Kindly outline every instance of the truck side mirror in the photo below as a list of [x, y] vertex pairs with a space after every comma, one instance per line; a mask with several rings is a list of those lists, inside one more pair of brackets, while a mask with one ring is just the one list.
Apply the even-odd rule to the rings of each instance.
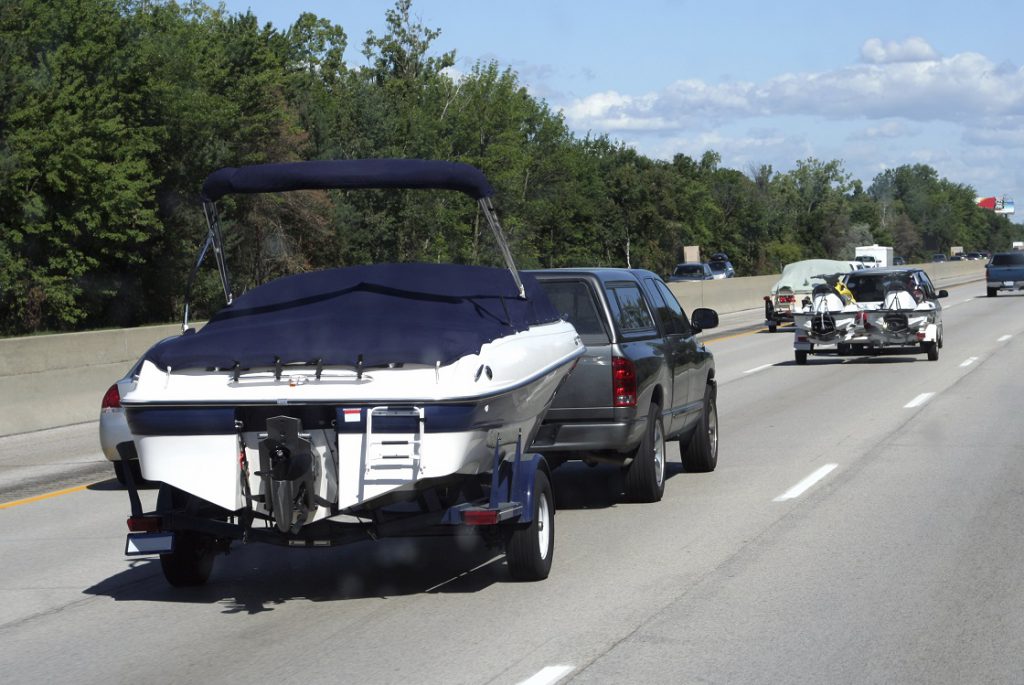
[[691, 314], [691, 321], [698, 332], [705, 330], [714, 328], [719, 325], [719, 318], [716, 311], [708, 308], [695, 308]]

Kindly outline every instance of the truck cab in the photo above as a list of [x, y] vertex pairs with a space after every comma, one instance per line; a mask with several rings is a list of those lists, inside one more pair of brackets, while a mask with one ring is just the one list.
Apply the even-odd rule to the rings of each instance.
[[679, 440], [689, 470], [713, 471], [717, 460], [717, 420], [714, 357], [697, 336], [702, 330], [717, 326], [718, 318], [714, 310], [695, 308], [691, 321], [660, 276], [643, 269], [554, 269], [531, 271], [563, 317], [574, 325], [588, 350], [557, 394], [531, 447], [555, 464], [570, 460], [620, 464], [626, 467], [626, 495], [635, 501], [658, 501], [664, 490], [664, 441]]

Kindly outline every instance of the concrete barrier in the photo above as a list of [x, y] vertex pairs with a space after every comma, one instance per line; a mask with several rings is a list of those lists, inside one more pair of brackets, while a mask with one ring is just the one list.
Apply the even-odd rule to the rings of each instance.
[[[178, 324], [134, 328], [0, 339], [0, 436], [20, 433], [97, 420], [103, 393], [155, 342], [181, 332]], [[763, 298], [780, 277], [771, 275], [698, 282], [673, 283], [669, 286], [688, 312], [697, 307], [709, 307], [723, 314], [763, 307]], [[984, 263], [975, 261], [921, 264], [938, 287], [984, 278]]]

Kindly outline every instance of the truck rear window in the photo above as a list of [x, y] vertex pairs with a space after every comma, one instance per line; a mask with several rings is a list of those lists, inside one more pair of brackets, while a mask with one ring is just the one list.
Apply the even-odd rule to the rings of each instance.
[[577, 332], [582, 335], [606, 335], [600, 316], [596, 307], [593, 294], [587, 284], [581, 281], [552, 281], [544, 280], [540, 283], [559, 313], [576, 328]]
[[1024, 266], [1024, 252], [1020, 252], [1018, 253], [1004, 253], [992, 255], [991, 266], [1001, 267], [1006, 266]]

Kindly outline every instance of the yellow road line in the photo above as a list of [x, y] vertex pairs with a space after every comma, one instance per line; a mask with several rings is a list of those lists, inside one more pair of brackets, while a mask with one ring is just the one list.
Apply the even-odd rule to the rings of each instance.
[[705, 341], [705, 343], [712, 343], [736, 338], [751, 335], [760, 332], [765, 329], [755, 329], [719, 337], [711, 338]]
[[0, 503], [0, 510], [6, 509], [47, 499], [84, 490], [90, 485], [81, 485], [74, 487], [13, 501], [5, 503]]

